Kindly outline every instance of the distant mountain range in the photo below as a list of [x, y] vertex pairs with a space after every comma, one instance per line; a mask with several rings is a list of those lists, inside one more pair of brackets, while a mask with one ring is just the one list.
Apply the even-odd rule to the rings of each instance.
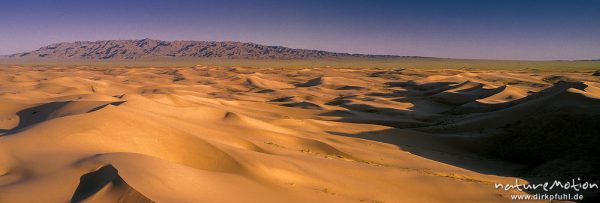
[[33, 51], [9, 55], [8, 58], [26, 58], [71, 59], [132, 59], [155, 58], [221, 58], [244, 59], [299, 59], [322, 58], [401, 58], [418, 57], [412, 56], [374, 55], [341, 53], [304, 49], [297, 49], [278, 46], [268, 46], [252, 43], [234, 42], [228, 41], [224, 42], [204, 41], [165, 41], [149, 39], [144, 39], [140, 40], [119, 40], [85, 41], [69, 42], [52, 44]]

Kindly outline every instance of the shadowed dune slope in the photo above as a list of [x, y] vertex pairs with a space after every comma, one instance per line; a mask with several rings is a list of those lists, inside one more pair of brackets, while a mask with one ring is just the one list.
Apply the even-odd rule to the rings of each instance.
[[154, 202], [141, 194], [133, 188], [130, 187], [118, 174], [118, 170], [111, 165], [105, 165], [95, 171], [82, 175], [80, 179], [80, 183], [74, 193], [71, 199], [71, 202], [81, 202], [85, 200], [85, 202], [126, 202], [147, 203]]

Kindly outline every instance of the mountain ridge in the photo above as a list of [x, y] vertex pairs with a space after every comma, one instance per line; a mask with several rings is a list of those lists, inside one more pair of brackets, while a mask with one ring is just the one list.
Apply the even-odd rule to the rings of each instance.
[[170, 58], [221, 58], [244, 59], [300, 59], [323, 58], [428, 58], [430, 57], [385, 55], [356, 54], [333, 52], [309, 49], [302, 49], [290, 48], [282, 46], [270, 46], [247, 42], [227, 41], [202, 41], [184, 40], [166, 41], [150, 39], [142, 39], [140, 40], [109, 40], [87, 41], [64, 42], [51, 44], [29, 52], [25, 52], [9, 55], [8, 58], [40, 58], [63, 59], [99, 59], [103, 60], [116, 59]]

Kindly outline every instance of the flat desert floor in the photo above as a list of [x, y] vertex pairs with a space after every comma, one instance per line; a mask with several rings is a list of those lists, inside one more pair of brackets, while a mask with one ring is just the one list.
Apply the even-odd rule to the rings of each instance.
[[[345, 69], [323, 68], [298, 69], [274, 68], [225, 68], [197, 66], [185, 68], [4, 67], [0, 69], [0, 202], [307, 202], [510, 202], [510, 194], [525, 194], [520, 191], [495, 189], [495, 183], [515, 183], [528, 167], [530, 173], [545, 173], [548, 161], [572, 160], [549, 152], [547, 157], [537, 157], [535, 168], [519, 161], [518, 156], [527, 159], [528, 152], [522, 147], [555, 147], [569, 142], [552, 143], [525, 133], [533, 124], [558, 126], [577, 120], [582, 135], [596, 129], [584, 123], [597, 121], [600, 109], [600, 78], [589, 73], [563, 72], [388, 69]], [[586, 173], [586, 159], [581, 161], [578, 173]]]

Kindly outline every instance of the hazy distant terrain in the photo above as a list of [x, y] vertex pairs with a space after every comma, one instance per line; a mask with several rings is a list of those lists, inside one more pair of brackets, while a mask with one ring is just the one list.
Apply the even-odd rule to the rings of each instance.
[[149, 39], [144, 39], [140, 40], [123, 40], [83, 41], [59, 43], [46, 46], [34, 51], [15, 54], [8, 56], [11, 58], [43, 58], [66, 59], [129, 59], [152, 58], [179, 58], [183, 57], [200, 58], [227, 58], [250, 59], [296, 59], [319, 58], [355, 57], [362, 58], [399, 58], [399, 56], [381, 55], [371, 55], [340, 53], [331, 52], [316, 50], [300, 49], [296, 49], [279, 46], [268, 46], [252, 43], [235, 42], [193, 41], [165, 41]]
[[71, 66], [134, 67], [189, 67], [198, 65], [205, 66], [231, 67], [290, 68], [317, 68], [321, 67], [342, 68], [407, 68], [430, 69], [446, 68], [450, 69], [515, 70], [591, 71], [600, 70], [600, 60], [581, 60], [577, 61], [561, 60], [543, 61], [505, 60], [458, 59], [410, 56], [375, 55], [339, 53], [315, 50], [289, 48], [278, 46], [266, 46], [253, 43], [231, 42], [185, 41], [164, 41], [148, 39], [142, 40], [113, 40], [58, 43], [43, 47], [33, 51], [4, 56], [0, 56], [0, 64], [6, 65], [45, 66]]

